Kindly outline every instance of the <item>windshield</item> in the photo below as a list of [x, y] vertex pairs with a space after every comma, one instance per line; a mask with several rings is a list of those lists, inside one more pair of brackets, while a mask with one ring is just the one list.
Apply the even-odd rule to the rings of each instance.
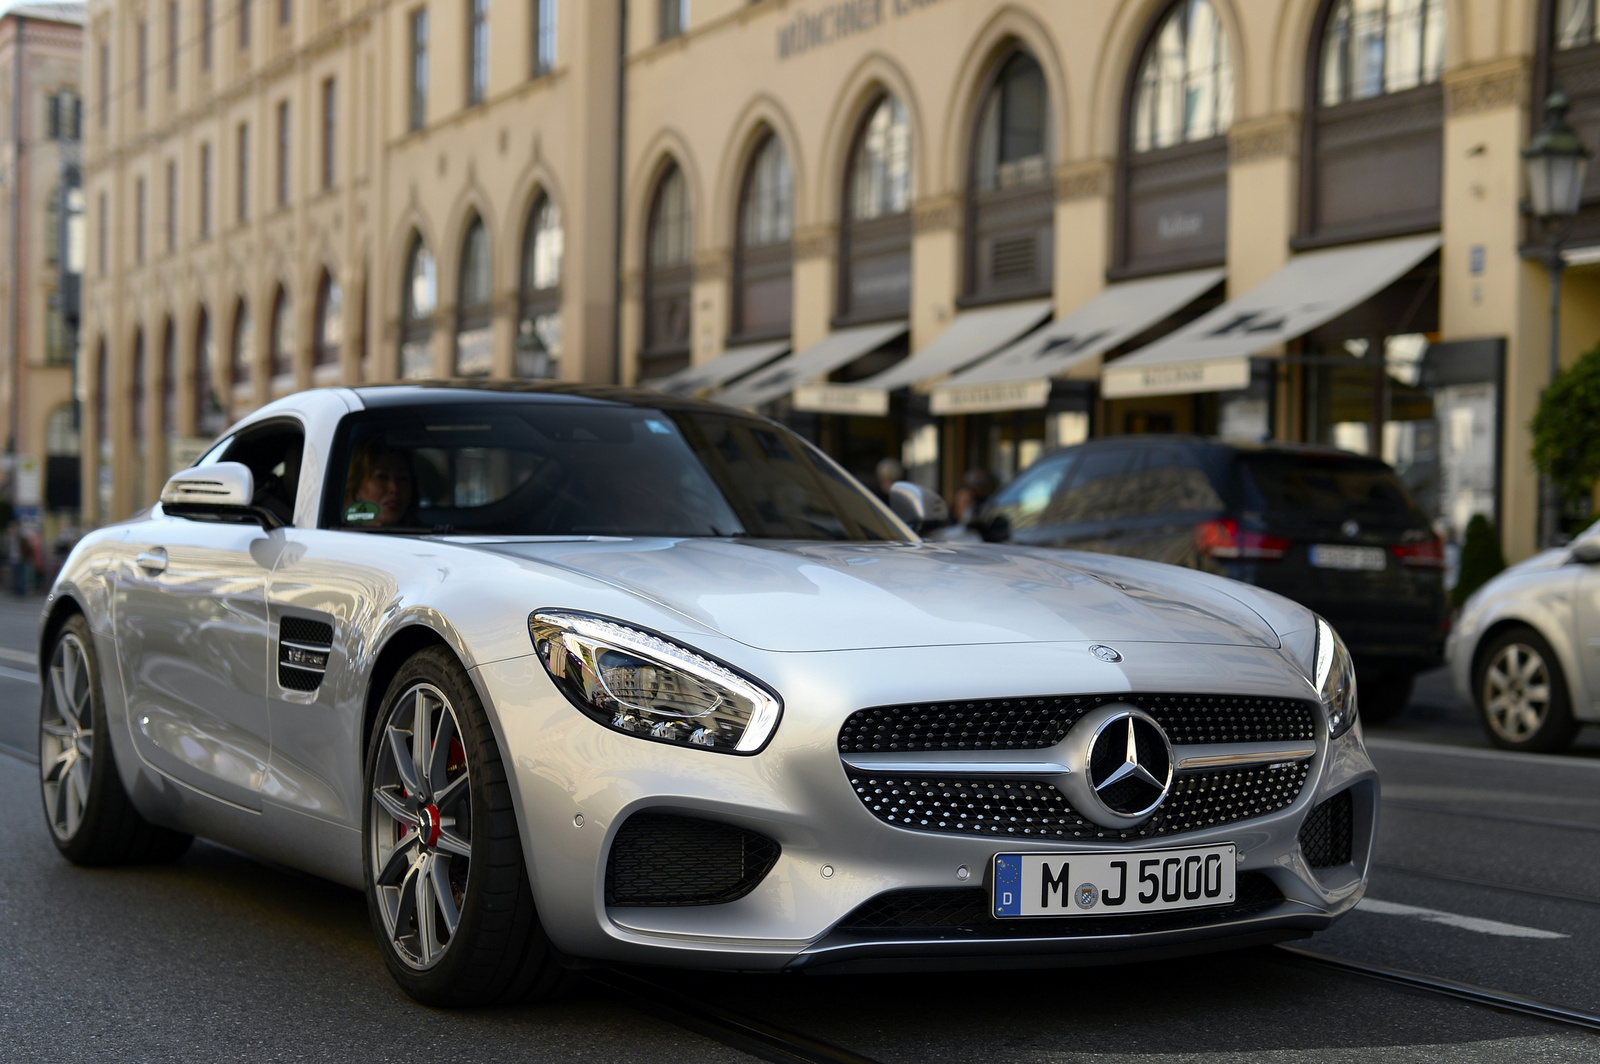
[[830, 540], [899, 540], [906, 535], [857, 483], [799, 437], [771, 423], [734, 413], [691, 409], [654, 409], [615, 404], [530, 400], [519, 403], [387, 408], [352, 415], [342, 424], [331, 465], [328, 526], [373, 532], [470, 535], [728, 537]]

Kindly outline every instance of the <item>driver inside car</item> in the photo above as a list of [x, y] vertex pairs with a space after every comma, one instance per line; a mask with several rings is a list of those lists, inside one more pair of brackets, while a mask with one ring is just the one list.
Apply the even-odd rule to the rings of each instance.
[[345, 523], [366, 527], [390, 527], [403, 524], [414, 524], [415, 480], [410, 456], [407, 452], [379, 444], [374, 444], [356, 450], [346, 482]]

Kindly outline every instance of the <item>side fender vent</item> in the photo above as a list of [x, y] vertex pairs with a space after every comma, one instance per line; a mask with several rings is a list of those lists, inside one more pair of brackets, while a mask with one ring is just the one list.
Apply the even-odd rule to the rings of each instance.
[[283, 689], [306, 692], [316, 690], [325, 675], [332, 648], [332, 625], [304, 618], [287, 616], [280, 619], [278, 647], [278, 682]]

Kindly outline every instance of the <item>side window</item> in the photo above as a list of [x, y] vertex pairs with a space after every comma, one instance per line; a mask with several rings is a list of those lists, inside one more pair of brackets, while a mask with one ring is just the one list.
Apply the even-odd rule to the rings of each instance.
[[1067, 477], [1075, 462], [1075, 457], [1070, 456], [1061, 459], [1041, 461], [1016, 478], [999, 493], [988, 511], [991, 516], [1004, 518], [1010, 530], [1031, 528], [1041, 525], [1051, 500]]
[[1139, 470], [1129, 478], [1130, 512], [1140, 514], [1188, 513], [1223, 509], [1223, 502], [1193, 453], [1177, 447], [1151, 446], [1143, 449]]
[[275, 422], [247, 430], [237, 435], [227, 448], [221, 460], [241, 463], [250, 468], [254, 479], [254, 503], [272, 509], [286, 525], [292, 523], [303, 449], [303, 432], [298, 425], [281, 422]]
[[1123, 448], [1107, 448], [1087, 453], [1078, 464], [1068, 488], [1056, 494], [1044, 515], [1044, 523], [1055, 525], [1107, 520], [1125, 516], [1137, 510], [1137, 503], [1132, 494], [1129, 474], [1135, 455], [1132, 450]]

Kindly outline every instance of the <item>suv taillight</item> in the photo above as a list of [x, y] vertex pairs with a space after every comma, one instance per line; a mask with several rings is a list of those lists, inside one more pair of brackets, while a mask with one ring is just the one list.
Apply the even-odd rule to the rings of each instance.
[[1251, 559], [1268, 560], [1282, 558], [1291, 544], [1287, 538], [1241, 529], [1236, 519], [1217, 519], [1202, 522], [1194, 527], [1194, 541], [1197, 551], [1204, 556], [1219, 559]]
[[1434, 535], [1431, 539], [1415, 542], [1409, 542], [1390, 545], [1389, 551], [1403, 564], [1416, 567], [1431, 568], [1443, 568], [1445, 564], [1444, 542], [1440, 536]]

